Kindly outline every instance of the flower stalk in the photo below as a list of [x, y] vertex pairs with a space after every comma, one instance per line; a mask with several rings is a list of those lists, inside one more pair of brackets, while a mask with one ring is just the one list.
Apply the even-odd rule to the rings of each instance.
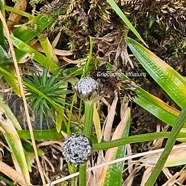
[[[84, 127], [83, 134], [87, 137], [89, 138], [91, 134], [92, 120], [93, 116], [94, 102], [99, 93], [99, 86], [98, 82], [93, 79], [89, 77], [85, 77], [80, 80], [80, 81], [76, 83], [75, 88], [74, 86], [75, 91], [79, 97], [80, 98], [84, 101], [85, 105], [85, 112]], [[82, 164], [81, 163], [79, 170], [80, 174], [79, 175], [79, 186], [86, 186], [86, 163]]]
[[90, 138], [92, 124], [93, 112], [94, 106], [94, 102], [90, 101], [86, 101], [85, 104], [85, 117], [84, 121], [85, 125], [84, 128], [83, 133], [86, 137]]

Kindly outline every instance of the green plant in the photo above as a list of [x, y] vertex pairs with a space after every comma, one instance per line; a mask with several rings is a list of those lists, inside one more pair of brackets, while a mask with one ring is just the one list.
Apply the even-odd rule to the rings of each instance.
[[[77, 82], [74, 88], [79, 98], [80, 98], [84, 101], [85, 105], [85, 114], [84, 127], [83, 134], [87, 137], [89, 138], [91, 134], [92, 121], [93, 117], [93, 111], [95, 98], [97, 98], [99, 94], [99, 84], [93, 79], [89, 77], [85, 77], [83, 78]], [[79, 185], [81, 186], [85, 186], [86, 184], [86, 163], [80, 165], [80, 174]]]
[[[76, 96], [77, 95], [66, 97], [66, 93], [67, 83], [74, 85], [78, 78], [82, 78], [91, 72], [92, 67], [100, 64], [94, 64], [94, 55], [93, 50], [95, 38], [90, 38], [90, 47], [88, 59], [82, 63], [77, 65], [75, 63], [65, 66], [63, 71], [59, 71], [59, 61], [66, 58], [62, 55], [60, 58], [54, 53], [53, 35], [50, 42], [47, 36], [47, 32], [43, 33], [45, 29], [50, 30], [59, 19], [61, 24], [57, 25], [57, 31], [62, 31], [64, 35], [69, 37], [70, 48], [81, 52], [80, 56], [85, 56], [89, 45], [87, 44], [89, 35], [95, 35], [103, 38], [108, 42], [113, 40], [117, 41], [118, 38], [108, 36], [107, 28], [116, 27], [120, 27], [117, 23], [109, 25], [109, 17], [112, 13], [109, 3], [126, 25], [143, 44], [146, 44], [136, 29], [115, 2], [114, 0], [107, 0], [108, 3], [100, 1], [92, 1], [88, 3], [85, 1], [77, 5], [77, 1], [67, 2], [54, 2], [46, 8], [52, 12], [40, 12], [35, 16], [17, 9], [0, 4], [1, 11], [5, 14], [5, 10], [23, 16], [26, 23], [20, 23], [19, 26], [13, 29], [11, 37], [12, 42], [16, 50], [16, 58], [21, 69], [24, 57], [30, 55], [31, 59], [43, 66], [44, 70], [41, 75], [37, 72], [27, 79], [22, 81], [27, 91], [28, 99], [32, 106], [32, 110], [39, 115], [41, 124], [44, 117], [48, 114], [56, 123], [56, 129], [39, 131], [33, 131], [35, 140], [53, 140], [64, 139], [65, 134], [69, 135], [74, 132], [81, 133], [89, 137], [93, 144], [94, 151], [101, 151], [105, 150], [105, 162], [108, 163], [115, 159], [126, 156], [126, 144], [142, 142], [164, 138], [169, 138], [168, 149], [162, 154], [163, 158], [156, 174], [152, 173], [153, 180], [153, 184], [162, 168], [175, 141], [176, 140], [185, 141], [185, 134], [183, 130], [186, 126], [182, 112], [170, 105], [136, 85], [135, 92], [134, 102], [148, 111], [161, 121], [173, 127], [172, 132], [167, 132], [151, 133], [128, 136], [130, 125], [130, 111], [125, 100], [122, 100], [120, 112], [121, 120], [116, 127], [113, 127], [114, 119], [119, 98], [115, 95], [113, 102], [107, 108], [109, 118], [102, 117], [100, 107], [101, 104], [97, 103], [97, 107], [93, 106], [92, 102], [87, 102], [77, 101]], [[138, 60], [147, 72], [161, 87], [177, 105], [181, 110], [185, 106], [185, 96], [186, 84], [184, 78], [156, 56], [150, 51], [131, 38], [125, 38], [130, 50]], [[31, 139], [29, 131], [22, 130], [18, 122], [8, 108], [1, 103], [2, 110], [4, 110], [7, 118], [13, 123], [14, 127], [11, 124], [12, 133], [0, 122], [5, 133], [3, 133], [10, 148], [18, 163], [25, 174], [28, 174], [23, 151], [26, 149], [20, 145], [20, 139]], [[8, 56], [4, 47], [5, 39], [2, 25], [0, 23], [0, 33], [3, 37], [0, 38], [0, 65], [1, 77], [4, 77], [6, 81], [16, 94], [20, 96], [20, 92], [17, 83], [17, 74], [15, 75], [14, 69], [11, 65], [11, 56]], [[113, 184], [113, 179], [116, 185], [122, 185], [124, 162], [111, 165], [105, 165], [100, 178], [101, 185], [108, 186]], [[84, 163], [80, 167], [80, 185], [86, 185], [86, 167]], [[122, 68], [120, 73], [122, 82], [130, 79], [123, 72]], [[109, 141], [103, 141], [102, 138], [108, 131]], [[78, 169], [68, 165], [69, 172], [72, 173]], [[107, 67], [109, 72], [112, 72], [113, 66], [108, 62]], [[93, 24], [94, 29], [88, 27], [88, 23], [90, 19]], [[40, 1], [32, 1], [32, 6], [36, 6]], [[101, 51], [104, 47], [102, 42], [98, 47]], [[20, 155], [14, 146], [18, 146], [21, 153]], [[95, 129], [94, 133], [91, 132], [93, 122]], [[68, 100], [70, 103], [70, 109], [66, 103]], [[29, 179], [25, 175], [25, 179], [29, 184]], [[37, 50], [38, 45], [43, 51]], [[78, 55], [75, 53], [70, 59]], [[182, 163], [185, 164], [185, 159], [182, 159]], [[179, 115], [183, 118], [181, 122]], [[152, 26], [154, 22], [148, 24]], [[81, 35], [83, 30], [85, 35]], [[95, 46], [94, 50], [98, 50]], [[15, 144], [11, 142], [15, 140]], [[96, 158], [100, 158], [97, 154]], [[122, 51], [122, 48], [117, 49]], [[104, 123], [104, 128], [101, 123]], [[102, 60], [100, 57], [98, 61]], [[81, 94], [83, 92], [76, 92]], [[82, 126], [82, 119], [84, 125]]]
[[[176, 117], [174, 123], [170, 136], [169, 140], [167, 142], [165, 149], [156, 166], [152, 174], [147, 182], [147, 185], [151, 185], [154, 184], [164, 165], [173, 146], [176, 141], [177, 136], [182, 127], [185, 127], [185, 115], [184, 106], [186, 102], [185, 92], [186, 86], [186, 82], [184, 78], [172, 68], [153, 53], [135, 41], [129, 38], [128, 39], [128, 43], [131, 50], [142, 65], [146, 70], [152, 77], [165, 91], [174, 101], [177, 105], [183, 109], [180, 115], [181, 116], [176, 119]], [[151, 104], [151, 110], [147, 110], [153, 114], [157, 114], [157, 116], [161, 114], [159, 109], [154, 112], [154, 107], [153, 109], [152, 105], [154, 105], [152, 100], [149, 100], [148, 105], [147, 102], [142, 101], [141, 104], [144, 108], [150, 107]], [[170, 107], [167, 106], [167, 111], [170, 111]], [[160, 105], [161, 108], [163, 108], [163, 105]], [[172, 109], [174, 113], [174, 108], [172, 108]]]
[[[20, 130], [21, 130], [21, 127], [18, 122], [9, 108], [4, 102], [2, 97], [0, 97], [0, 103], [1, 107], [0, 120], [1, 132], [3, 132], [3, 134], [6, 140], [11, 151], [11, 155], [14, 160], [14, 164], [17, 169], [22, 175], [20, 176], [20, 180], [18, 180], [18, 182], [20, 181], [22, 186], [24, 182], [24, 184], [28, 185], [30, 184], [29, 167], [27, 162], [25, 152], [23, 147], [19, 136], [17, 132], [16, 128]], [[6, 167], [3, 165], [2, 165], [1, 164], [2, 168]], [[16, 175], [17, 173], [14, 169], [15, 173]], [[3, 169], [1, 170], [3, 173]]]
[[34, 73], [32, 77], [28, 78], [25, 78], [25, 82], [28, 83], [33, 86], [32, 88], [31, 88], [27, 86], [26, 88], [28, 101], [30, 102], [31, 106], [32, 109], [35, 114], [40, 116], [40, 123], [42, 126], [43, 120], [43, 118], [48, 116], [52, 119], [54, 118], [55, 114], [55, 109], [51, 103], [46, 99], [46, 97], [41, 96], [39, 92], [34, 91], [33, 88], [37, 89], [42, 93], [52, 100], [54, 104], [59, 106], [60, 107], [64, 107], [63, 99], [62, 96], [68, 92], [63, 87], [62, 89], [63, 81], [59, 79], [59, 78], [61, 71], [57, 71], [57, 72], [50, 75], [48, 69], [49, 68], [45, 68], [42, 74]]

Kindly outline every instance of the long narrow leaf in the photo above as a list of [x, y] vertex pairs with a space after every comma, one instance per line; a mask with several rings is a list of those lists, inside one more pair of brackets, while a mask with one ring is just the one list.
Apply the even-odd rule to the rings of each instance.
[[186, 89], [186, 80], [177, 72], [171, 67], [153, 53], [149, 50], [134, 40], [128, 37], [127, 42], [128, 40], [128, 45], [130, 49], [141, 64], [145, 69], [151, 76], [177, 104], [182, 108], [186, 102], [186, 93], [185, 95]]
[[163, 152], [160, 157], [152, 173], [146, 183], [146, 186], [150, 186], [154, 185], [159, 175], [163, 168], [172, 149], [176, 141], [176, 139], [181, 129], [186, 121], [186, 104], [183, 109], [177, 119], [176, 122], [171, 131], [171, 133], [168, 139], [165, 147]]
[[145, 41], [144, 41], [138, 32], [128, 19], [124, 14], [122, 11], [115, 2], [114, 0], [107, 0], [107, 1], [115, 11], [122, 20], [128, 27], [137, 37], [139, 40], [140, 40], [146, 45]]
[[[171, 126], [173, 126], [180, 112], [180, 111], [170, 106], [164, 102], [160, 99], [155, 96], [154, 96], [146, 91], [139, 87], [138, 87], [136, 91], [136, 97], [134, 98], [134, 102], [138, 104], [140, 106], [149, 112], [162, 121]], [[183, 126], [186, 127], [186, 124]]]
[[23, 11], [14, 7], [6, 6], [4, 6], [5, 10], [8, 11], [18, 14], [24, 17], [26, 17], [30, 20], [34, 18], [34, 16], [29, 13], [28, 13], [25, 11]]
[[[20, 91], [17, 79], [12, 79], [11, 76], [4, 74], [4, 77], [9, 86], [12, 88], [15, 93], [19, 96], [21, 95], [20, 92]], [[10, 68], [9, 67], [10, 72], [14, 73], [14, 69]]]
[[[5, 43], [5, 39], [4, 35], [2, 22], [0, 20], [0, 45], [4, 45]], [[5, 18], [5, 12], [4, 7], [5, 3], [4, 0], [1, 0], [0, 3], [0, 10], [2, 13]]]
[[52, 17], [47, 17], [43, 15], [39, 15], [35, 17], [31, 20], [32, 24], [36, 27], [30, 28], [32, 27], [28, 27], [24, 25], [16, 28], [13, 32], [14, 36], [18, 38], [24, 42], [26, 43], [30, 41], [40, 34], [45, 28], [46, 28], [54, 21]]
[[41, 35], [40, 37], [39, 35], [39, 40], [44, 51], [47, 57], [49, 64], [51, 61], [57, 63], [59, 62], [57, 57], [54, 52], [53, 48], [47, 37], [43, 35]]
[[[30, 54], [31, 55], [33, 55], [33, 59], [45, 67], [46, 66], [48, 65], [47, 61], [48, 61], [47, 57], [37, 51], [28, 45], [24, 42], [12, 35], [11, 34], [11, 39], [14, 46], [20, 50], [21, 50]], [[50, 61], [49, 68], [51, 72], [54, 72], [59, 69], [58, 65], [52, 61]]]
[[[2, 106], [0, 109], [0, 125], [3, 130], [3, 134], [7, 142], [9, 147], [11, 150], [13, 156], [20, 168], [21, 172], [23, 175], [28, 186], [29, 184], [30, 186], [30, 182], [29, 171], [26, 159], [24, 152], [23, 145], [22, 147], [21, 141], [17, 132], [14, 126], [11, 121], [6, 114]], [[4, 104], [2, 101], [0, 103]]]
[[[124, 164], [124, 162], [119, 162], [121, 163], [118, 163], [106, 166], [101, 171], [101, 175], [103, 175], [99, 177], [100, 184], [97, 185], [102, 186], [113, 186], [113, 182], [115, 186], [120, 186], [122, 183], [122, 179]], [[127, 109], [124, 114], [120, 122], [113, 135], [113, 136], [112, 140], [117, 139], [123, 137], [127, 137], [128, 135], [130, 123], [130, 109]], [[105, 157], [106, 160], [104, 161], [108, 162], [115, 159], [120, 158], [125, 156], [126, 152], [126, 147], [124, 144], [123, 146], [112, 148], [108, 150], [107, 151]]]
[[[133, 100], [134, 102], [149, 112], [162, 121], [171, 126], [173, 126], [180, 112], [180, 111], [170, 106], [155, 96], [146, 91], [140, 87], [137, 86], [136, 89], [136, 95]], [[121, 72], [121, 77], [123, 81], [128, 80], [130, 79]], [[112, 69], [112, 65], [108, 63], [108, 66], [109, 70]], [[186, 124], [183, 126], [186, 127]]]
[[[116, 140], [105, 142], [98, 143], [96, 142], [92, 144], [94, 150], [96, 151], [103, 150], [115, 147], [122, 146], [122, 145], [136, 143], [148, 141], [155, 140], [162, 138], [168, 138], [170, 136], [170, 132], [156, 132], [154, 133], [149, 133], [136, 135], [123, 138], [118, 139]], [[180, 132], [178, 136], [178, 139], [184, 139], [180, 141], [186, 141], [186, 134], [181, 132]]]
[[6, 115], [17, 130], [22, 130], [21, 125], [19, 123], [11, 110], [8, 105], [3, 102], [3, 98], [0, 97], [0, 100], [1, 106], [3, 109]]

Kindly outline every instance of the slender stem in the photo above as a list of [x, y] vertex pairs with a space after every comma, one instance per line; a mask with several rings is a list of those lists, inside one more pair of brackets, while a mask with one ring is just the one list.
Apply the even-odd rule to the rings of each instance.
[[[137, 135], [125, 137], [126, 138], [121, 138], [116, 140], [105, 142], [98, 143], [94, 143], [92, 144], [94, 151], [110, 149], [109, 148], [117, 147], [127, 144], [137, 143], [142, 142], [154, 140], [162, 138], [168, 138], [170, 134], [170, 132], [158, 132], [156, 133], [150, 133]], [[184, 136], [184, 133], [182, 136], [180, 133], [180, 138]]]
[[[92, 123], [93, 113], [94, 104], [93, 101], [85, 101], [85, 113], [84, 126], [84, 130], [83, 132], [86, 137], [90, 138], [91, 132]], [[79, 186], [86, 186], [86, 163], [81, 165], [80, 164], [79, 175]]]
[[[1, 21], [0, 22], [0, 37], [1, 35], [0, 40], [0, 45], [3, 45], [1, 46], [5, 45], [5, 38], [3, 29], [3, 25]], [[3, 16], [5, 17], [5, 12], [4, 8], [5, 4], [4, 0], [0, 0], [0, 11], [1, 11]]]
[[81, 164], [80, 166], [79, 173], [79, 186], [86, 186], [86, 162], [85, 164]]
[[171, 152], [172, 148], [176, 141], [176, 139], [185, 122], [186, 122], [186, 105], [185, 105], [177, 119], [171, 131], [171, 133], [168, 139], [165, 147], [163, 152], [160, 157], [152, 173], [148, 179], [145, 185], [147, 186], [151, 186], [154, 185], [160, 173], [163, 168], [166, 161], [168, 157], [170, 152]]
[[80, 103], [78, 115], [78, 126], [80, 129], [80, 120], [82, 115], [81, 111], [82, 111], [83, 100], [81, 98]]
[[[68, 164], [68, 168], [70, 175], [76, 173], [77, 171], [77, 167], [69, 163]], [[71, 186], [76, 186], [77, 184], [77, 178], [75, 177], [71, 179]]]
[[67, 129], [67, 134], [70, 135], [71, 134], [70, 125], [71, 127], [72, 114], [73, 116], [72, 112], [74, 105], [76, 95], [74, 93], [74, 97], [73, 95], [72, 101], [70, 107], [70, 112], [68, 120]]
[[0, 45], [4, 45], [5, 44], [5, 40], [3, 32], [3, 26], [1, 22], [0, 23], [0, 36], [1, 34], [0, 41]]
[[85, 104], [85, 113], [84, 126], [84, 130], [83, 132], [86, 137], [90, 138], [91, 133], [92, 121], [93, 115], [94, 103], [91, 101], [86, 101]]
[[89, 56], [88, 54], [89, 58], [88, 56], [88, 61], [86, 62], [85, 67], [84, 69], [81, 77], [84, 77], [87, 71], [89, 66], [90, 66], [90, 63], [92, 58], [93, 50], [92, 37], [90, 37], [90, 45]]
[[[29, 113], [28, 106], [26, 100], [26, 99], [22, 82], [22, 78], [20, 74], [20, 73], [16, 56], [14, 48], [11, 40], [9, 31], [5, 20], [3, 16], [1, 10], [0, 12], [0, 18], [3, 24], [7, 38], [9, 45], [13, 60], [17, 77], [20, 90], [20, 93], [23, 99], [23, 103], [26, 115], [26, 119], [28, 124], [28, 127], [30, 132], [31, 140], [33, 147], [35, 155], [36, 161], [43, 185], [46, 185], [46, 183], [42, 168], [37, 151], [36, 143], [34, 137], [34, 135], [30, 118]], [[27, 180], [28, 184], [30, 180]]]

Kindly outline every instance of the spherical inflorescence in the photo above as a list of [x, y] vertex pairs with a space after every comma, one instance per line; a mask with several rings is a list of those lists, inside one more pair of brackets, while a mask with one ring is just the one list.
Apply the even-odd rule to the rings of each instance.
[[86, 77], [82, 78], [80, 81], [79, 80], [76, 84], [74, 88], [78, 96], [85, 101], [91, 100], [95, 98], [99, 93], [99, 83], [90, 77]]
[[62, 152], [63, 156], [66, 161], [71, 163], [75, 165], [77, 165], [85, 163], [90, 157], [92, 152], [92, 148], [90, 140], [86, 137], [82, 135], [78, 134], [73, 134], [64, 140], [63, 148]]

